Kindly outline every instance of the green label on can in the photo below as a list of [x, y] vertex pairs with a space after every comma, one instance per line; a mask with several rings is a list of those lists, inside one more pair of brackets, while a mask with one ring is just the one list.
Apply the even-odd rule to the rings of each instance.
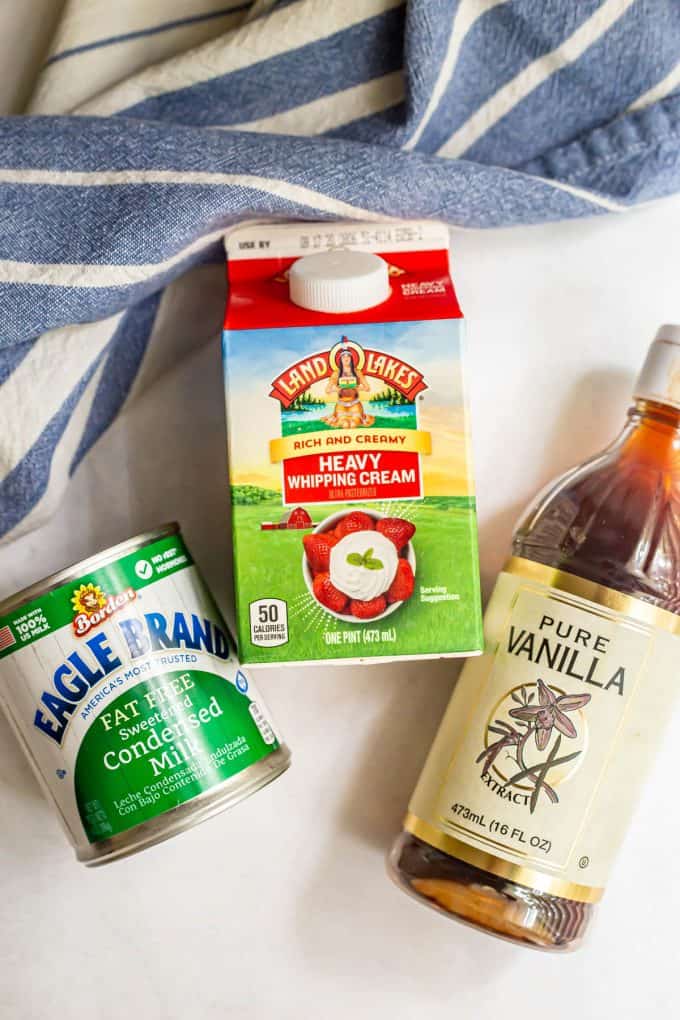
[[225, 681], [223, 677], [200, 670], [186, 670], [157, 675], [119, 696], [101, 712], [86, 734], [78, 752], [75, 769], [75, 794], [82, 823], [91, 842], [109, 837], [195, 798], [263, 758], [279, 744], [271, 727], [247, 695], [248, 683], [243, 672], [237, 673], [235, 685]]
[[92, 856], [87, 845], [107, 840], [208, 793], [231, 779], [225, 801], [251, 788], [253, 777], [234, 778], [279, 749], [279, 739], [254, 684], [235, 658], [221, 615], [203, 583], [179, 534], [162, 536], [104, 566], [87, 571], [0, 618], [0, 703], [7, 713], [81, 857]]

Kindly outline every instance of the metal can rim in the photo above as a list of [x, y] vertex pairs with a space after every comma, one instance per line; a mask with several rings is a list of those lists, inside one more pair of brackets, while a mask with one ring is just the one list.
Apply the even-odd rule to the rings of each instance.
[[138, 534], [51, 574], [44, 578], [35, 582], [0, 602], [0, 618], [41, 596], [48, 593], [75, 579], [80, 575], [106, 566], [126, 553], [142, 548], [154, 541], [172, 534], [179, 534], [181, 528], [177, 522], [169, 522], [151, 530]]

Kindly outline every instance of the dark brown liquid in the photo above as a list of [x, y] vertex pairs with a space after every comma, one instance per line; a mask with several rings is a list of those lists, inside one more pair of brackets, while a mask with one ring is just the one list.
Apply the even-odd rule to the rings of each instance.
[[531, 512], [516, 533], [514, 544], [515, 554], [559, 569], [639, 598], [676, 613], [680, 612], [680, 413], [662, 405], [640, 402], [630, 414], [630, 421], [617, 441], [604, 453], [565, 477], [544, 502]]

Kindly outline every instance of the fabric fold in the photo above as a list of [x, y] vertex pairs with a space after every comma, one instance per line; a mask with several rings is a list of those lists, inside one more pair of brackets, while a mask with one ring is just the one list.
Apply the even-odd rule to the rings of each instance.
[[[221, 238], [235, 223], [250, 218], [327, 218], [438, 217], [466, 229], [532, 224], [616, 212], [674, 193], [680, 185], [680, 9], [674, 0], [588, 0], [574, 5], [555, 0], [355, 0], [329, 5], [326, 0], [150, 0], [146, 3], [69, 0], [26, 116], [0, 118], [0, 459], [7, 481], [0, 488], [0, 539], [36, 527], [52, 511], [78, 463], [122, 409], [149, 352], [178, 349], [154, 326], [165, 288], [201, 264], [222, 258]], [[76, 358], [56, 417], [46, 399], [54, 372], [49, 360], [65, 330]], [[186, 339], [186, 352], [208, 340], [200, 331]], [[48, 437], [32, 454], [28, 436]], [[91, 354], [108, 337], [96, 366]]]

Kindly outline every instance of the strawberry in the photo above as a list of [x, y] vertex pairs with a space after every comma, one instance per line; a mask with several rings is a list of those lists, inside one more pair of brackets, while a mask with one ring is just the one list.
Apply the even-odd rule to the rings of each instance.
[[394, 544], [399, 551], [409, 542], [415, 532], [415, 525], [403, 518], [384, 518], [379, 520], [376, 525], [376, 530], [382, 534]]
[[415, 582], [413, 571], [408, 561], [403, 558], [399, 558], [395, 576], [386, 594], [388, 604], [389, 603], [404, 601], [410, 598], [413, 594]]
[[366, 601], [358, 600], [351, 600], [349, 610], [352, 615], [360, 619], [370, 619], [381, 615], [386, 609], [386, 600], [384, 594]]
[[330, 551], [333, 545], [337, 544], [338, 539], [333, 532], [304, 535], [303, 539], [303, 543], [307, 560], [310, 568], [314, 574], [321, 573], [328, 573], [330, 566]]
[[352, 511], [339, 521], [335, 529], [336, 535], [341, 538], [348, 534], [359, 531], [370, 530], [375, 530], [375, 523], [372, 517], [365, 513], [360, 511]]
[[325, 607], [339, 613], [343, 613], [347, 606], [349, 599], [344, 593], [340, 591], [332, 584], [328, 573], [320, 573], [315, 576], [313, 583], [313, 588], [314, 594], [318, 601]]

